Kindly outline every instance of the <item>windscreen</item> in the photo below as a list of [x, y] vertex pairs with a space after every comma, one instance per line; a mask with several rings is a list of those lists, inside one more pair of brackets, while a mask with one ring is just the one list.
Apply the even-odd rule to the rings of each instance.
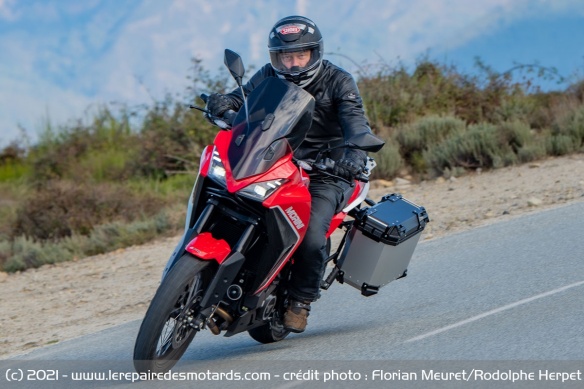
[[239, 180], [268, 171], [273, 165], [289, 151], [295, 150], [302, 142], [312, 122], [312, 114], [314, 107], [314, 99], [310, 94], [293, 84], [274, 77], [270, 77], [261, 82], [248, 96], [247, 101], [249, 113], [249, 123], [246, 119], [245, 107], [241, 108], [234, 121], [232, 129], [233, 133], [232, 142], [229, 147], [228, 158], [235, 179]]

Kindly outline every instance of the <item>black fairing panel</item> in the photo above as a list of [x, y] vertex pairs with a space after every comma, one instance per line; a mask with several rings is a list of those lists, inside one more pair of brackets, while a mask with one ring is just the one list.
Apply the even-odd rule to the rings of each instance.
[[249, 95], [247, 101], [249, 112], [249, 127], [246, 118], [245, 107], [241, 108], [234, 121], [232, 129], [233, 133], [232, 141], [228, 150], [228, 159], [235, 179], [239, 180], [266, 172], [283, 156], [290, 150], [294, 151], [303, 141], [312, 123], [312, 115], [314, 108], [314, 98], [307, 92], [293, 84], [274, 77], [270, 77], [261, 82]]
[[280, 264], [282, 260], [298, 242], [299, 237], [294, 228], [290, 223], [280, 208], [271, 208], [266, 214], [265, 220], [266, 222], [266, 230], [280, 233], [269, 233], [265, 243], [256, 253], [250, 254], [258, 260], [253, 262], [255, 265], [253, 270], [256, 274], [253, 285], [251, 289], [256, 290], [265, 280], [272, 270]]

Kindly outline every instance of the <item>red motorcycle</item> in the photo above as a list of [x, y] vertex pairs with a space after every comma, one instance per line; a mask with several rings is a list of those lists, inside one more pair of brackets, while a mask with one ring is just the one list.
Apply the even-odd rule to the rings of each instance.
[[[241, 110], [224, 118], [214, 118], [215, 123], [224, 130], [218, 133], [213, 144], [205, 148], [201, 157], [199, 172], [188, 205], [184, 234], [165, 267], [161, 283], [144, 318], [135, 343], [134, 364], [138, 372], [164, 372], [170, 369], [183, 354], [197, 333], [207, 328], [216, 336], [224, 331], [225, 337], [247, 331], [252, 338], [262, 343], [278, 342], [288, 335], [281, 321], [286, 308], [289, 271], [295, 250], [303, 240], [309, 221], [311, 199], [308, 189], [309, 177], [305, 170], [314, 170], [333, 176], [334, 163], [325, 156], [331, 149], [323, 150], [317, 161], [302, 161], [294, 159], [293, 152], [302, 142], [311, 124], [314, 100], [310, 94], [293, 84], [277, 78], [267, 78], [248, 95]], [[374, 294], [387, 281], [371, 283], [372, 277], [345, 270], [352, 267], [349, 242], [370, 241], [368, 248], [360, 248], [359, 258], [363, 258], [363, 250], [370, 250], [373, 257], [385, 254], [385, 246], [391, 247], [391, 228], [384, 228], [382, 236], [366, 230], [374, 218], [366, 215], [375, 203], [366, 198], [369, 187], [368, 177], [375, 163], [370, 157], [368, 167], [354, 181], [354, 191], [347, 205], [332, 221], [328, 237], [338, 228], [344, 229], [345, 233], [335, 253], [328, 258], [336, 264], [321, 286], [326, 290], [335, 279], [359, 287], [364, 295]], [[340, 147], [377, 152], [385, 143], [371, 134], [364, 134], [351, 139]], [[236, 53], [226, 49], [225, 62], [241, 89], [244, 69], [241, 59]], [[422, 214], [414, 233], [397, 231], [398, 243], [419, 234], [427, 217]], [[402, 263], [395, 274], [383, 273], [392, 280], [406, 275]], [[362, 201], [367, 201], [371, 208], [361, 208]], [[380, 271], [365, 265], [376, 275]], [[353, 216], [354, 220], [345, 221], [346, 215]]]

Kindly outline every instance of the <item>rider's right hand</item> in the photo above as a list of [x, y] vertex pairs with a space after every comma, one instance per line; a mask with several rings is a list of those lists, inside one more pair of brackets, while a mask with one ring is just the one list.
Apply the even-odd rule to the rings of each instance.
[[365, 161], [362, 154], [360, 152], [352, 150], [346, 150], [344, 156], [340, 160], [335, 163], [334, 174], [351, 181], [358, 175], [362, 172], [365, 166]]
[[213, 117], [221, 118], [226, 111], [234, 109], [233, 102], [226, 96], [222, 94], [214, 93], [208, 97], [206, 108]]

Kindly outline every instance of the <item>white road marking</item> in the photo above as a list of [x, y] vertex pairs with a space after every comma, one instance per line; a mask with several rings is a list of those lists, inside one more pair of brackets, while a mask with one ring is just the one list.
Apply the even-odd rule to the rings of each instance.
[[503, 306], [467, 319], [445, 327], [414, 337], [405, 341], [405, 343], [417, 341], [436, 335], [481, 319], [516, 307], [539, 299], [553, 295], [578, 286], [584, 285], [584, 280], [579, 282], [575, 283], [540, 294]]

